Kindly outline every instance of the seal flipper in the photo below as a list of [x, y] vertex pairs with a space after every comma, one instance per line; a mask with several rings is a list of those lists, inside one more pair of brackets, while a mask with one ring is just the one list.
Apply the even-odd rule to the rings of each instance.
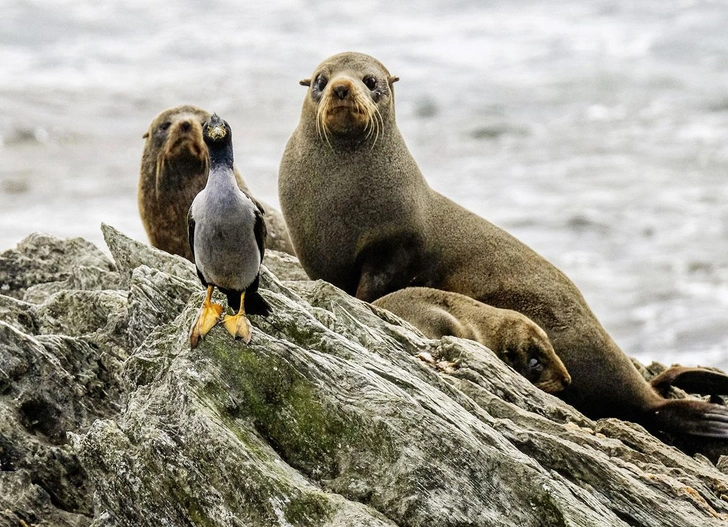
[[423, 237], [417, 233], [405, 232], [397, 232], [369, 244], [360, 252], [355, 263], [353, 276], [354, 280], [353, 287], [346, 288], [347, 293], [351, 294], [364, 301], [371, 302], [392, 292], [407, 287], [422, 285], [427, 283], [425, 276], [427, 262], [431, 261], [427, 254], [421, 249], [424, 245]]
[[651, 384], [660, 394], [665, 395], [669, 388], [673, 386], [682, 389], [689, 393], [708, 395], [728, 395], [728, 375], [703, 368], [697, 367], [674, 366], [669, 368], [652, 380]]
[[717, 405], [695, 400], [683, 399], [671, 399], [663, 402], [649, 412], [649, 427], [661, 432], [687, 439], [691, 437], [703, 437], [728, 439], [728, 408]]

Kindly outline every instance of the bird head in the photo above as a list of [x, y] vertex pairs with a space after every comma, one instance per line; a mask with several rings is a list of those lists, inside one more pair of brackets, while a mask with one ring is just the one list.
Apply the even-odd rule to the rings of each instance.
[[203, 126], [203, 136], [205, 143], [209, 146], [216, 144], [227, 143], [231, 142], [232, 138], [232, 132], [229, 124], [215, 113], [210, 118]]

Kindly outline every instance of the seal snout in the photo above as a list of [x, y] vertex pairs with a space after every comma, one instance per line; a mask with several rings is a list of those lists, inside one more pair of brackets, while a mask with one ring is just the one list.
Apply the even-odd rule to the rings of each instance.
[[347, 97], [351, 89], [351, 83], [348, 81], [340, 81], [332, 86], [332, 90], [338, 99], [343, 100]]

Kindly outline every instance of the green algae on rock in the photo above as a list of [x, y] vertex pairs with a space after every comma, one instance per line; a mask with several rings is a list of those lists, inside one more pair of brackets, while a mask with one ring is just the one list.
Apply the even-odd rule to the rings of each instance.
[[[271, 252], [270, 269], [262, 271], [262, 293], [274, 308], [268, 319], [252, 316], [253, 338], [249, 346], [233, 340], [222, 328], [214, 328], [195, 350], [189, 349], [188, 332], [203, 294], [190, 263], [148, 247], [104, 225], [104, 235], [115, 262], [78, 240], [63, 241], [35, 235], [0, 257], [0, 276], [21, 273], [7, 282], [13, 298], [0, 296], [0, 439], [0, 523], [107, 527], [147, 525], [250, 526], [412, 526], [511, 525], [526, 526], [725, 525], [728, 521], [728, 477], [705, 458], [690, 457], [658, 441], [639, 426], [611, 419], [593, 422], [516, 374], [479, 344], [459, 339], [429, 340], [393, 316], [357, 300], [326, 283], [306, 281], [293, 258]], [[416, 357], [422, 352], [456, 365], [449, 374]], [[89, 263], [82, 279], [73, 278], [78, 261]], [[94, 311], [84, 317], [83, 305]]]

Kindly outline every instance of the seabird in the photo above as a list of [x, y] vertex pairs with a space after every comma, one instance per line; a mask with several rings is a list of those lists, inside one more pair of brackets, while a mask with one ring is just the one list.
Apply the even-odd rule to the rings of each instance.
[[219, 321], [224, 306], [212, 302], [211, 298], [215, 286], [227, 296], [227, 303], [237, 314], [224, 316], [223, 321], [228, 333], [249, 343], [251, 336], [251, 329], [245, 313], [264, 315], [270, 314], [270, 306], [259, 293], [259, 268], [264, 255], [264, 243], [266, 232], [263, 209], [255, 199], [239, 189], [234, 176], [232, 134], [229, 124], [214, 113], [203, 126], [203, 137], [209, 151], [209, 174], [206, 186], [194, 199], [188, 213], [189, 242], [200, 281], [207, 289], [207, 294], [190, 334], [190, 343], [193, 348]]

